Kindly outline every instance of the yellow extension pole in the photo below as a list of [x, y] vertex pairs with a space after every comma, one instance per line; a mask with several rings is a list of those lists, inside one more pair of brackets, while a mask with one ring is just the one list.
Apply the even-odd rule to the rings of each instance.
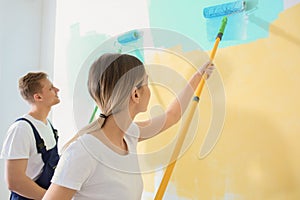
[[[199, 84], [196, 89], [194, 98], [193, 99], [189, 114], [185, 122], [180, 131], [180, 133], [176, 143], [175, 148], [170, 160], [171, 162], [168, 166], [166, 170], [158, 190], [155, 197], [155, 200], [162, 200], [164, 194], [171, 176], [177, 160], [176, 160], [181, 150], [184, 141], [186, 136], [195, 111], [197, 107], [199, 100], [199, 98], [203, 89], [205, 81], [207, 77], [207, 74], [203, 74], [203, 75]], [[215, 43], [210, 55], [210, 59], [212, 62], [214, 58], [220, 41], [221, 41], [222, 36], [227, 22], [227, 18], [225, 16], [222, 21], [222, 24], [217, 37], [215, 41]]]

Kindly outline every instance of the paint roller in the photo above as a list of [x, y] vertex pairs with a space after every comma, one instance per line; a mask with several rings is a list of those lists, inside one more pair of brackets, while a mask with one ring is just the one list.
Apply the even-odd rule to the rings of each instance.
[[[189, 113], [177, 139], [175, 147], [170, 160], [171, 161], [166, 170], [163, 177], [160, 185], [155, 196], [155, 200], [161, 200], [163, 197], [174, 168], [176, 163], [176, 159], [177, 159], [186, 136], [195, 111], [199, 101], [200, 97], [207, 76], [208, 75], [204, 74], [195, 92], [195, 96], [193, 98]], [[203, 13], [204, 17], [207, 18], [223, 17], [221, 23], [213, 48], [210, 55], [210, 60], [213, 61], [219, 44], [223, 36], [225, 28], [227, 24], [227, 20], [228, 20], [227, 16], [236, 13], [241, 12], [245, 10], [245, 1], [234, 1], [236, 2], [227, 3], [219, 5], [215, 5], [210, 7], [204, 8]]]
[[[243, 40], [247, 39], [247, 28], [246, 5], [246, 1], [242, 0], [239, 0], [231, 2], [218, 5], [214, 5], [207, 7], [203, 9], [203, 16], [206, 21], [206, 27], [207, 37], [208, 41], [215, 42], [215, 34], [218, 30], [219, 23], [225, 15], [229, 19], [231, 23], [227, 25], [227, 30], [225, 35], [222, 39], [227, 41], [234, 40]], [[249, 6], [247, 2], [247, 10]]]
[[119, 50], [118, 48], [119, 53], [122, 53], [122, 47], [129, 46], [129, 47], [133, 47], [134, 49], [131, 53], [138, 57], [142, 62], [144, 62], [144, 58], [141, 52], [137, 47], [136, 45], [138, 41], [138, 40], [142, 39], [143, 35], [143, 31], [133, 30], [126, 33], [125, 33], [117, 38], [117, 42], [114, 44], [119, 46]]
[[[120, 46], [118, 48], [119, 53], [122, 53], [122, 47], [125, 46], [134, 44], [138, 40], [142, 38], [143, 34], [143, 32], [137, 30], [134, 30], [127, 32], [117, 37], [115, 44], [116, 47], [116, 45]], [[91, 123], [94, 119], [98, 109], [98, 106], [96, 105], [90, 118], [89, 123]], [[140, 51], [138, 50], [134, 50], [135, 54], [143, 61], [143, 57]]]
[[143, 34], [143, 32], [137, 30], [134, 30], [130, 31], [122, 35], [117, 38], [118, 43], [122, 45], [126, 45], [130, 43], [136, 42], [138, 39], [142, 38]]
[[233, 1], [235, 2], [231, 2], [220, 5], [216, 5], [204, 8], [203, 11], [203, 16], [206, 18], [212, 18], [224, 16], [232, 15], [232, 14], [244, 11], [246, 7], [246, 2], [244, 1]]

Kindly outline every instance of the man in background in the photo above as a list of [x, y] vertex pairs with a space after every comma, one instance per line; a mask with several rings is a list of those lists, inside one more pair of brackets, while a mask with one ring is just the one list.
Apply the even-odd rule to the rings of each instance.
[[19, 118], [10, 126], [5, 140], [3, 146], [0, 158], [5, 159], [5, 172], [8, 188], [11, 192], [10, 200], [29, 199], [42, 199], [43, 196], [48, 188], [56, 166], [59, 159], [57, 148], [57, 141], [58, 137], [57, 132], [52, 126], [50, 122], [47, 118], [52, 106], [58, 104], [60, 101], [58, 94], [59, 89], [55, 87], [49, 79], [47, 74], [43, 72], [30, 72], [19, 79], [19, 89], [22, 96], [30, 105], [30, 109], [28, 113]]

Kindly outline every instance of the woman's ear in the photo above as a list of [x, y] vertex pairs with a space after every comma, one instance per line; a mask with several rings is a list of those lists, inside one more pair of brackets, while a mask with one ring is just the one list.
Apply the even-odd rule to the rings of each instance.
[[140, 95], [138, 89], [136, 88], [134, 88], [131, 95], [131, 99], [134, 101], [132, 102], [139, 103], [140, 99]]

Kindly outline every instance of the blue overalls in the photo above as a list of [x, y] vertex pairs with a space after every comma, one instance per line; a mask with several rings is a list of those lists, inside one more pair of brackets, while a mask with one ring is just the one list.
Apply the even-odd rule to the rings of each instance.
[[[57, 143], [58, 139], [57, 130], [53, 128], [52, 124], [49, 122], [51, 126], [56, 142], [56, 145], [51, 149], [47, 151], [43, 140], [40, 136], [37, 130], [31, 122], [25, 118], [20, 118], [15, 121], [18, 121], [23, 120], [29, 123], [32, 128], [36, 142], [37, 152], [42, 154], [42, 159], [44, 163], [43, 170], [40, 176], [35, 182], [40, 186], [45, 189], [48, 189], [51, 183], [51, 179], [53, 175], [59, 159], [59, 157], [57, 149]], [[11, 192], [10, 200], [30, 200], [27, 198], [23, 197], [18, 194], [14, 192]]]

